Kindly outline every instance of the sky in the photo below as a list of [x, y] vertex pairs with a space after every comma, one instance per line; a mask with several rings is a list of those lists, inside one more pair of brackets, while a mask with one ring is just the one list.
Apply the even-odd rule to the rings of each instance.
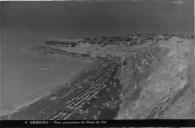
[[193, 19], [194, 13], [193, 4], [193, 0], [124, 0], [120, 1], [114, 0], [116, 1], [75, 1], [63, 1], [31, 2], [23, 2], [19, 1], [15, 2], [5, 2], [1, 3], [1, 9], [2, 13], [1, 18], [1, 22], [3, 29], [16, 30], [41, 31], [57, 31], [66, 33], [70, 33], [73, 35], [78, 35], [83, 33], [95, 35], [103, 35], [109, 34], [114, 35], [138, 32], [140, 33], [151, 32], [157, 32], [161, 33], [174, 32], [181, 33], [194, 31], [194, 24]]

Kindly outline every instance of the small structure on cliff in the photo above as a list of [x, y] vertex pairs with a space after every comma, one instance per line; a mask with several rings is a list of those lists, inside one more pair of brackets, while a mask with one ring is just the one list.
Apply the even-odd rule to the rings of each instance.
[[126, 60], [126, 56], [122, 56], [121, 59], [121, 63], [122, 65], [126, 65], [127, 64]]

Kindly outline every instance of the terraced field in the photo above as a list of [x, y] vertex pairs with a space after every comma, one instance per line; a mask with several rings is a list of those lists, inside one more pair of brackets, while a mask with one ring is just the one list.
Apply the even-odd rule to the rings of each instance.
[[[51, 117], [49, 119], [53, 120], [60, 119], [62, 120], [67, 119], [96, 119], [99, 117], [95, 115], [93, 111], [97, 111], [97, 107], [99, 107], [99, 105], [94, 105], [94, 101], [95, 102], [99, 101], [103, 105], [102, 96], [106, 94], [99, 95], [101, 94], [104, 89], [110, 90], [111, 86], [113, 86], [108, 84], [108, 83], [113, 81], [112, 78], [114, 75], [117, 69], [117, 66], [113, 63], [109, 63], [108, 66], [110, 68], [105, 69], [101, 71], [100, 75], [97, 76], [97, 79], [88, 83], [87, 88], [86, 88], [75, 95], [68, 101], [67, 100], [66, 106], [65, 108], [61, 110]], [[92, 106], [97, 106], [94, 108], [89, 110], [89, 108]], [[99, 115], [101, 113], [100, 109], [99, 111]], [[106, 86], [110, 86], [110, 87], [106, 87]]]
[[[75, 76], [73, 80], [69, 82], [66, 86], [63, 86], [59, 89], [54, 91], [49, 95], [41, 99], [30, 105], [20, 109], [20, 110], [3, 118], [12, 119], [43, 119], [55, 120], [78, 119], [98, 119], [107, 118], [112, 119], [117, 113], [115, 112], [118, 107], [119, 100], [114, 100], [119, 96], [120, 92], [120, 81], [114, 78], [115, 75], [118, 70], [119, 66], [115, 61], [109, 61], [105, 60], [95, 65], [89, 70], [84, 71], [76, 76]], [[106, 113], [102, 111], [107, 111], [109, 116], [102, 115]], [[112, 105], [114, 101], [115, 106], [114, 109]]]

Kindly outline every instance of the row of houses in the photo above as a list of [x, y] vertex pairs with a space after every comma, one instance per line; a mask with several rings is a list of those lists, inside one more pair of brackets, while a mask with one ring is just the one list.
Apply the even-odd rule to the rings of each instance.
[[46, 41], [46, 45], [53, 46], [63, 46], [70, 47], [74, 47], [78, 44], [76, 42], [72, 42], [68, 41], [69, 42], [65, 41]]
[[[113, 44], [118, 45], [122, 43], [123, 44], [131, 45], [140, 44], [144, 43], [149, 41], [156, 42], [160, 40], [167, 40], [174, 36], [178, 36], [181, 37], [181, 34], [180, 36], [172, 33], [166, 34], [160, 34], [151, 33], [147, 34], [131, 34], [124, 36], [117, 36], [105, 37], [103, 36], [91, 38], [75, 39], [50, 39], [46, 41], [46, 44], [52, 46], [74, 47], [79, 44], [79, 45], [92, 44], [98, 44], [104, 46], [109, 44]], [[183, 37], [186, 38], [190, 39], [194, 38], [194, 34], [183, 34]]]
[[53, 46], [62, 46], [65, 47], [63, 46], [68, 47], [74, 47], [81, 42], [82, 42], [82, 39], [49, 39], [45, 41], [46, 45]]

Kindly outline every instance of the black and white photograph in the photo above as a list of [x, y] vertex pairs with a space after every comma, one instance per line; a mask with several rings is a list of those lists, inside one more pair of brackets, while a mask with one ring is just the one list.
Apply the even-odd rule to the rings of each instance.
[[131, 120], [164, 119], [195, 119], [195, 52], [194, 29], [194, 0], [66, 0], [62, 1], [0, 1], [0, 52], [1, 58], [0, 65], [0, 120]]

